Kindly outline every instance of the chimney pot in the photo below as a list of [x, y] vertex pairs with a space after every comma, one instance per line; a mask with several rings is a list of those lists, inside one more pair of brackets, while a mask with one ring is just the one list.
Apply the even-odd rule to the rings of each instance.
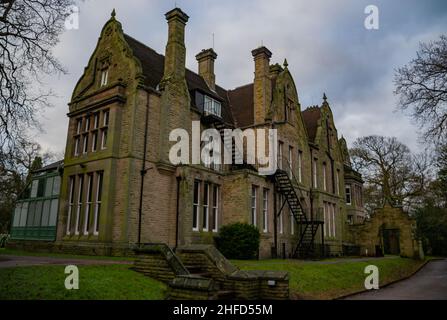
[[173, 19], [177, 19], [186, 24], [189, 18], [190, 17], [179, 8], [174, 8], [165, 14], [166, 19], [169, 21]]

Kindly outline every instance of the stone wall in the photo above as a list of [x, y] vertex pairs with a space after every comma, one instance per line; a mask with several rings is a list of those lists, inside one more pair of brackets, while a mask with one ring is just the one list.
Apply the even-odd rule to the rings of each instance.
[[190, 245], [192, 246], [178, 247], [177, 253], [187, 269], [203, 276], [211, 278], [219, 285], [221, 290], [231, 292], [231, 298], [236, 299], [250, 300], [255, 299], [288, 299], [289, 295], [289, 276], [287, 272], [265, 271], [246, 271], [240, 270], [225, 258], [214, 246], [202, 245]]
[[353, 225], [348, 226], [351, 243], [360, 246], [360, 251], [361, 255], [374, 256], [381, 255], [384, 244], [383, 234], [382, 230], [391, 229], [399, 230], [399, 239], [400, 255], [404, 257], [419, 257], [419, 247], [414, 236], [414, 232], [416, 228], [416, 221], [412, 218], [400, 207], [394, 207], [389, 204], [385, 204], [385, 206], [376, 210], [370, 219], [361, 224]]

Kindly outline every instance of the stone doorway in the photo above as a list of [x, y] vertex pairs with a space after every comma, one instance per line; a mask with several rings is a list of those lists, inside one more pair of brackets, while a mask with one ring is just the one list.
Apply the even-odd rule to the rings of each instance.
[[400, 234], [399, 229], [383, 229], [383, 238], [384, 254], [397, 255], [401, 254], [400, 253]]

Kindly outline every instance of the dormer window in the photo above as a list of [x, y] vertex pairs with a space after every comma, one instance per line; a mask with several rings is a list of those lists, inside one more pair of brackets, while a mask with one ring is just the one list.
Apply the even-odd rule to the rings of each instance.
[[108, 68], [106, 68], [101, 71], [101, 81], [100, 86], [102, 87], [107, 85], [108, 83]]
[[204, 113], [206, 114], [210, 114], [215, 115], [219, 117], [221, 117], [221, 103], [218, 101], [208, 96], [204, 96]]

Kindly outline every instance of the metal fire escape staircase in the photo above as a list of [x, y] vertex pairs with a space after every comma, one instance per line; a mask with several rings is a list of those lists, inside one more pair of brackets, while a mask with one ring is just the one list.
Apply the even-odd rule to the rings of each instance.
[[[298, 227], [298, 243], [293, 253], [293, 258], [307, 258], [314, 257], [322, 254], [316, 250], [315, 240], [319, 227], [323, 225], [323, 221], [314, 220], [312, 215], [305, 203], [306, 198], [298, 187], [298, 183], [290, 169], [287, 171], [280, 168], [291, 168], [287, 158], [279, 159], [284, 165], [276, 170], [274, 174], [270, 176], [275, 184], [277, 191], [282, 195], [284, 200], [276, 218], [278, 218], [287, 203]], [[229, 151], [231, 147], [232, 161], [231, 169], [238, 169], [246, 167], [256, 169], [252, 166], [247, 164], [243, 161], [243, 155], [233, 142], [233, 137], [224, 135], [225, 129], [233, 129], [233, 126], [224, 122], [222, 118], [211, 113], [203, 112], [202, 121], [209, 125], [213, 125], [219, 132], [223, 143], [223, 147]], [[237, 159], [242, 160], [242, 163], [237, 163]], [[323, 235], [321, 240], [324, 241]]]
[[288, 170], [283, 170], [284, 166], [278, 167], [274, 174], [271, 177], [275, 184], [278, 193], [283, 196], [283, 202], [280, 209], [277, 214], [278, 218], [286, 205], [287, 204], [298, 226], [298, 242], [293, 254], [293, 258], [309, 258], [321, 255], [321, 252], [317, 252], [315, 243], [316, 237], [319, 227], [323, 225], [323, 221], [314, 220], [308, 209], [305, 199], [306, 198], [298, 187], [298, 184], [290, 168], [290, 165], [287, 159], [283, 158], [284, 159], [279, 159], [285, 166]]

